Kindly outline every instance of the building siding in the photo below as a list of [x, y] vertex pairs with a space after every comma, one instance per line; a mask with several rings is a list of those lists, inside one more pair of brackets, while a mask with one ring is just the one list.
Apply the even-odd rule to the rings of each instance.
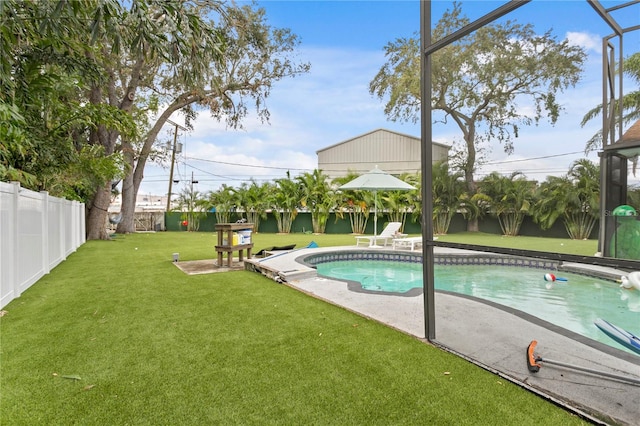
[[[318, 159], [318, 168], [331, 178], [343, 176], [351, 172], [360, 174], [373, 169], [376, 165], [381, 169], [396, 176], [403, 173], [417, 173], [421, 170], [420, 149], [420, 139], [415, 137], [383, 129], [379, 129], [368, 133], [322, 149], [317, 151]], [[446, 160], [448, 156], [449, 146], [434, 142], [432, 146], [433, 162]]]

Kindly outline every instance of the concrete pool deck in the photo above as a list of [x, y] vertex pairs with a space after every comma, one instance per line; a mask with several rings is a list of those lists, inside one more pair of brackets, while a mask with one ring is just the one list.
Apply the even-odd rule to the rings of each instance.
[[[542, 362], [540, 371], [532, 374], [527, 370], [526, 351], [532, 339], [538, 342], [535, 353], [544, 358], [640, 381], [640, 357], [591, 340], [518, 311], [501, 308], [493, 304], [454, 294], [435, 292], [436, 339], [433, 343], [442, 347], [575, 412], [595, 423], [608, 424], [640, 424], [640, 385]], [[346, 247], [299, 249], [262, 259], [249, 259], [246, 264], [247, 269], [257, 270], [273, 279], [316, 297], [387, 325], [421, 339], [425, 339], [423, 300], [423, 294], [412, 297], [356, 292], [349, 290], [345, 282], [318, 277], [314, 268], [298, 263], [297, 258], [309, 254], [357, 249], [352, 246]], [[474, 255], [474, 252], [434, 247], [435, 254], [452, 253]], [[610, 270], [603, 272], [621, 275], [618, 271]]]

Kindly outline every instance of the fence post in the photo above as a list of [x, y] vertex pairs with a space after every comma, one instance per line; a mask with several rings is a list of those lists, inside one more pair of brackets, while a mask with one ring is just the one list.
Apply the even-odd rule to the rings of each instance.
[[43, 273], [46, 274], [50, 273], [49, 243], [49, 234], [48, 229], [50, 210], [50, 203], [49, 196], [47, 191], [40, 191], [42, 208], [43, 213], [41, 217], [42, 227], [41, 243], [42, 249], [42, 265]]
[[74, 223], [73, 230], [74, 228], [74, 247], [79, 248], [84, 242], [84, 216], [83, 218], [84, 210], [84, 203], [80, 203], [79, 201], [73, 200], [72, 203], [73, 203]]
[[12, 263], [10, 275], [10, 280], [13, 287], [13, 300], [21, 295], [21, 291], [17, 273], [18, 269], [18, 253], [19, 247], [18, 234], [19, 236], [18, 228], [19, 198], [20, 186], [19, 182], [12, 181], [13, 196], [12, 205], [12, 225], [10, 231], [11, 244], [10, 244], [12, 252], [10, 255], [12, 259]]
[[78, 209], [79, 216], [78, 216], [81, 226], [80, 225], [80, 230], [78, 246], [83, 245], [86, 241], [86, 218], [85, 203], [77, 203], [79, 204]]
[[58, 231], [59, 249], [63, 260], [67, 258], [68, 250], [68, 245], [67, 238], [65, 238], [67, 232], [66, 227], [67, 221], [66, 216], [70, 213], [68, 205], [71, 203], [66, 200], [60, 200], [59, 214], [56, 219]]
[[71, 212], [72, 220], [72, 243], [74, 248], [73, 251], [75, 252], [77, 247], [79, 246], [78, 232], [79, 220], [77, 206], [77, 201], [73, 200], [72, 199], [70, 208]]
[[59, 210], [60, 213], [57, 219], [58, 226], [61, 251], [63, 259], [67, 258], [69, 251], [69, 244], [73, 245], [74, 241], [65, 237], [68, 231], [73, 232], [73, 229], [67, 230], [67, 225], [68, 221], [67, 216], [72, 213], [70, 207], [71, 201], [65, 200], [61, 200], [61, 204]]

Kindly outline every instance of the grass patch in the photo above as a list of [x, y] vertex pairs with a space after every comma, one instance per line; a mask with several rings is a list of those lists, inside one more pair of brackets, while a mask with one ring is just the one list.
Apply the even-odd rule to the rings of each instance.
[[[13, 425], [54, 424], [422, 424], [587, 424], [578, 418], [520, 388], [461, 359], [380, 324], [318, 300], [256, 274], [245, 271], [187, 276], [171, 263], [172, 252], [180, 252], [181, 260], [214, 258], [215, 235], [207, 233], [162, 233], [119, 236], [114, 242], [90, 241], [5, 308], [8, 314], [1, 318], [1, 380], [0, 423]], [[312, 239], [327, 247], [342, 237], [346, 244], [353, 245], [354, 236], [269, 235], [255, 234], [256, 248], [287, 243], [307, 244]]]

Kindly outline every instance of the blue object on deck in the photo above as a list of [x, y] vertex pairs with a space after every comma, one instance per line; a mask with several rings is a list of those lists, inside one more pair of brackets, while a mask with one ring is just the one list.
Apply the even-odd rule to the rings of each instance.
[[620, 344], [640, 355], [640, 338], [625, 330], [602, 319], [599, 318], [593, 323], [608, 336]]

